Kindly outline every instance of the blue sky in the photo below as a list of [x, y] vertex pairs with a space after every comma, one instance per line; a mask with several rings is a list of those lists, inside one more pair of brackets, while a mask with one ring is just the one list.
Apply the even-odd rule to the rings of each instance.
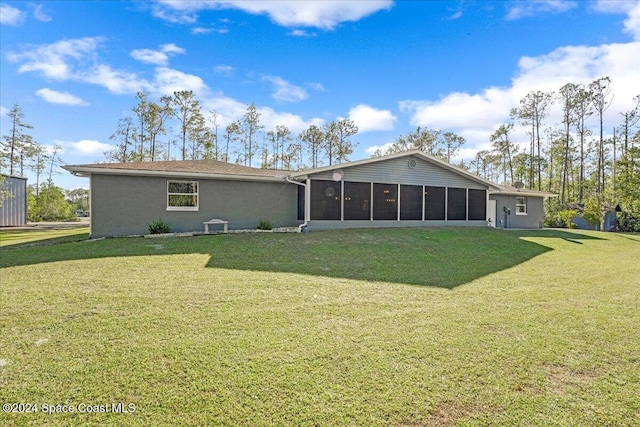
[[[7, 112], [15, 102], [23, 108], [26, 122], [35, 127], [28, 132], [44, 146], [62, 145], [62, 160], [68, 164], [103, 162], [118, 121], [136, 105], [135, 92], [146, 89], [154, 99], [177, 90], [194, 90], [206, 113], [216, 109], [222, 127], [243, 115], [248, 104], [255, 102], [266, 130], [285, 124], [296, 134], [311, 124], [323, 124], [342, 117], [354, 120], [361, 130], [353, 139], [358, 144], [350, 160], [368, 158], [374, 150], [421, 126], [458, 133], [468, 139], [456, 160], [471, 159], [477, 150], [489, 148], [490, 133], [509, 119], [509, 111], [531, 90], [555, 91], [567, 82], [586, 83], [605, 75], [612, 79], [614, 99], [608, 111], [609, 122], [619, 124], [619, 113], [633, 108], [633, 96], [640, 94], [640, 1], [331, 1], [310, 2], [294, 1], [175, 1], [136, 2], [96, 1], [0, 1], [0, 99], [2, 135], [9, 134]], [[88, 187], [88, 181], [63, 172], [54, 181], [64, 188]], [[560, 120], [557, 111], [548, 118], [549, 125]], [[528, 137], [522, 132], [515, 137], [526, 143]]]

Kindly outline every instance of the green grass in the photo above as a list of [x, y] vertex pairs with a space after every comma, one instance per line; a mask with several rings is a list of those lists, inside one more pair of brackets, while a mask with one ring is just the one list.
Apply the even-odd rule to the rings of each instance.
[[134, 414], [0, 414], [1, 425], [304, 425], [405, 426], [440, 425], [624, 426], [640, 424], [640, 235], [572, 231], [511, 231], [443, 228], [439, 229], [356, 230], [294, 234], [255, 234], [146, 239], [137, 238], [78, 241], [39, 246], [11, 246], [0, 249], [0, 401], [95, 405], [120, 402], [136, 404]]
[[9, 229], [0, 231], [0, 247], [6, 247], [31, 243], [39, 245], [60, 243], [87, 239], [89, 235], [89, 227], [58, 229], [51, 230], [47, 229], [11, 230]]

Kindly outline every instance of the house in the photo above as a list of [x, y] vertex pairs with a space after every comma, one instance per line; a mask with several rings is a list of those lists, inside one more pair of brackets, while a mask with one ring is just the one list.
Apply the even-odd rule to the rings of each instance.
[[0, 174], [0, 226], [23, 226], [27, 224], [27, 178], [6, 175]]
[[[411, 151], [391, 155], [301, 171], [265, 170], [210, 160], [114, 163], [64, 166], [75, 175], [90, 177], [92, 223], [91, 237], [147, 234], [147, 224], [159, 219], [169, 223], [175, 232], [203, 231], [203, 223], [213, 218], [226, 220], [230, 230], [255, 228], [260, 220], [268, 220], [276, 227], [298, 226], [307, 230], [367, 227], [466, 226], [540, 227], [543, 219], [542, 201], [549, 194], [530, 191], [512, 191], [420, 151]], [[510, 221], [500, 222], [505, 207], [513, 212], [507, 216]]]

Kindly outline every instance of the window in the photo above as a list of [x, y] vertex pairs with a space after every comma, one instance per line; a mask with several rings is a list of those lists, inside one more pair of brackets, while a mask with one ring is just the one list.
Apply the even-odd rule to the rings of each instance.
[[527, 201], [526, 197], [516, 197], [516, 215], [527, 215]]
[[341, 182], [313, 180], [311, 183], [311, 198], [310, 202], [311, 212], [311, 220], [341, 220]]
[[198, 181], [167, 181], [167, 210], [196, 211], [198, 210]]
[[401, 185], [400, 190], [400, 220], [422, 220], [423, 187], [422, 186], [408, 185]]
[[374, 199], [373, 220], [398, 220], [397, 201], [398, 186], [394, 184], [374, 184]]
[[447, 220], [466, 220], [466, 188], [456, 188], [448, 187], [447, 210]]
[[445, 187], [435, 187], [427, 186], [425, 189], [425, 220], [445, 220]]
[[486, 191], [484, 190], [468, 189], [468, 202], [469, 206], [468, 213], [468, 220], [486, 220]]
[[370, 215], [371, 183], [344, 182], [344, 220], [370, 220]]

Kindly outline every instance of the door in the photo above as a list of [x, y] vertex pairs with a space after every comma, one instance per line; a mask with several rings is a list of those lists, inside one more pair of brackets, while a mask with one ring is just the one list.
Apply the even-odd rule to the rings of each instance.
[[487, 216], [486, 214], [487, 221], [490, 226], [495, 227], [496, 225], [496, 200], [488, 200], [487, 207]]

